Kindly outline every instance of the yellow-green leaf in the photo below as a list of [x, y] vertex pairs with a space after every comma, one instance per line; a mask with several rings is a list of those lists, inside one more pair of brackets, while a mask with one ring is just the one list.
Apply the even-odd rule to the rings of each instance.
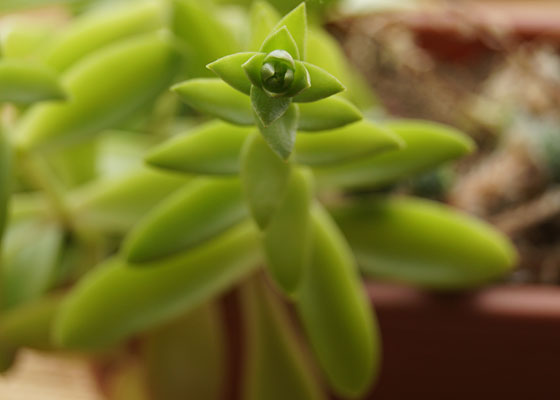
[[360, 120], [362, 119], [362, 114], [353, 104], [339, 95], [335, 95], [318, 101], [307, 103], [299, 103], [298, 105], [300, 112], [298, 129], [304, 131], [320, 131], [338, 128]]

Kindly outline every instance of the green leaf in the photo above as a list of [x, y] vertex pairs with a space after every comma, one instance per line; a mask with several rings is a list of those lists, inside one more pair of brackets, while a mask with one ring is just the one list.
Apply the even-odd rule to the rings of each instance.
[[294, 97], [293, 102], [312, 102], [323, 99], [345, 90], [345, 88], [339, 80], [323, 69], [312, 64], [304, 62], [296, 62], [302, 64], [309, 73], [310, 87]]
[[292, 104], [283, 116], [267, 127], [261, 126], [257, 120], [257, 124], [260, 132], [267, 142], [271, 149], [275, 152], [277, 156], [284, 160], [288, 159], [293, 149], [296, 137], [296, 131], [299, 113], [297, 106]]
[[250, 94], [251, 82], [248, 78], [243, 67], [249, 60], [258, 54], [254, 52], [242, 52], [223, 57], [207, 65], [208, 68], [219, 76], [224, 81], [234, 88], [248, 95]]
[[69, 202], [77, 224], [85, 230], [96, 232], [121, 235], [129, 231], [139, 219], [161, 201], [181, 187], [189, 183], [193, 179], [182, 175], [165, 173], [143, 168], [117, 178], [95, 181], [88, 185], [70, 193]]
[[182, 100], [190, 106], [199, 111], [235, 124], [242, 125], [254, 125], [254, 117], [251, 104], [249, 97], [234, 89], [220, 79], [201, 79], [193, 79], [176, 85], [171, 89], [176, 92]]
[[307, 15], [305, 2], [302, 3], [281, 19], [276, 28], [276, 30], [285, 26], [290, 33], [297, 46], [300, 57], [303, 61], [305, 59], [307, 35]]
[[262, 87], [261, 72], [262, 67], [267, 54], [263, 53], [257, 53], [247, 61], [242, 66], [246, 75], [252, 84], [260, 89]]
[[368, 120], [363, 120], [344, 127], [320, 132], [320, 134], [299, 134], [296, 141], [295, 150], [295, 159], [297, 163], [315, 166], [319, 166], [346, 162], [372, 155], [402, 148], [405, 144], [400, 138], [389, 130]]
[[264, 53], [269, 53], [276, 50], [283, 50], [287, 52], [295, 59], [299, 59], [300, 57], [297, 45], [287, 28], [283, 26], [268, 36], [263, 43], [259, 51], [259, 52]]
[[387, 129], [391, 130], [405, 142], [405, 146], [402, 150], [398, 150], [358, 160], [342, 165], [318, 169], [316, 171], [320, 186], [367, 187], [378, 187], [392, 183], [403, 178], [430, 170], [442, 164], [471, 152], [474, 146], [472, 140], [453, 128], [431, 122], [402, 120], [389, 123], [385, 125]]
[[4, 132], [0, 128], [0, 248], [2, 241], [2, 236], [6, 222], [8, 204], [12, 189], [12, 183], [11, 174], [12, 170], [11, 165], [12, 163], [11, 150]]
[[248, 137], [243, 150], [241, 168], [241, 175], [250, 211], [258, 226], [262, 229], [266, 227], [272, 215], [278, 207], [283, 196], [290, 174], [290, 164], [280, 159], [271, 149], [261, 135], [256, 133]]
[[3, 313], [0, 319], [0, 373], [5, 371], [10, 367], [14, 360], [17, 350], [21, 347], [25, 347], [40, 350], [53, 350], [55, 347], [51, 339], [51, 331], [54, 319], [59, 309], [64, 297], [59, 294], [50, 294], [50, 295], [21, 306]]
[[111, 44], [140, 34], [152, 32], [162, 27], [164, 19], [163, 12], [163, 7], [156, 2], [150, 1], [142, 1], [133, 3], [112, 5], [111, 7], [103, 7], [93, 12], [84, 14], [77, 18], [50, 41], [40, 58], [48, 65], [60, 72], [64, 71], [89, 55]]
[[54, 329], [55, 341], [66, 348], [101, 348], [126, 338], [131, 335], [157, 326], [192, 310], [225, 291], [252, 272], [262, 259], [258, 250], [258, 242], [255, 229], [249, 224], [243, 224], [219, 237], [170, 259], [154, 263], [153, 268], [132, 268], [119, 259], [112, 259], [83, 278], [71, 291], [57, 318]]
[[346, 236], [363, 271], [369, 275], [429, 288], [452, 289], [474, 287], [501, 277], [511, 269], [516, 259], [515, 249], [507, 239], [487, 224], [438, 203], [410, 198], [391, 198], [379, 197], [343, 207], [334, 211], [336, 220]]
[[379, 337], [370, 305], [366, 297], [350, 251], [342, 235], [330, 218], [323, 210], [315, 209], [313, 215], [313, 247], [310, 268], [304, 279], [302, 287], [298, 290], [297, 307], [308, 337], [314, 351], [331, 387], [339, 394], [345, 397], [359, 397], [365, 394], [378, 372], [380, 357], [380, 348]]
[[320, 131], [338, 128], [344, 126], [362, 119], [362, 114], [352, 103], [339, 96], [334, 96], [311, 103], [302, 103], [298, 104], [300, 112], [300, 116], [298, 129], [305, 131]]
[[294, 331], [288, 314], [279, 301], [275, 298], [273, 293], [260, 282], [253, 280], [244, 285], [242, 296], [242, 302], [246, 323], [246, 339], [247, 353], [244, 365], [245, 371], [244, 375], [243, 400], [286, 400], [318, 400], [326, 398], [312, 372]]
[[33, 300], [41, 296], [52, 286], [54, 279], [63, 242], [63, 235], [60, 227], [53, 223], [34, 220], [27, 220], [11, 226], [6, 233], [2, 262], [2, 268], [0, 272], [0, 298], [1, 308], [8, 309]]
[[296, 96], [303, 92], [308, 90], [311, 85], [311, 79], [308, 71], [305, 66], [303, 62], [296, 61], [295, 63], [294, 80], [291, 87], [285, 95], [291, 97]]
[[249, 49], [253, 51], [258, 51], [266, 38], [273, 29], [280, 17], [279, 15], [273, 7], [264, 1], [253, 1], [250, 11], [250, 32]]
[[142, 342], [142, 359], [146, 369], [146, 381], [153, 399], [182, 399], [189, 398], [209, 400], [219, 400], [223, 398], [223, 390], [226, 381], [227, 359], [225, 338], [225, 329], [220, 311], [216, 304], [205, 304], [176, 320], [149, 333]]
[[247, 216], [247, 211], [244, 204], [241, 186], [238, 180], [233, 178], [225, 179], [210, 179], [200, 178], [172, 195], [153, 209], [147, 216], [140, 220], [129, 234], [124, 243], [124, 252], [129, 263], [145, 263], [167, 257], [199, 245], [209, 240], [235, 225]]
[[311, 244], [310, 221], [310, 211], [313, 197], [312, 176], [310, 172], [292, 168], [290, 177], [283, 197], [264, 231], [263, 242], [267, 260], [266, 267], [276, 283], [287, 295], [295, 293], [308, 264]]
[[17, 104], [26, 105], [48, 100], [64, 100], [66, 96], [65, 92], [59, 83], [56, 75], [48, 68], [25, 61], [15, 60], [0, 60], [0, 102], [12, 102]]
[[166, 88], [174, 76], [178, 63], [178, 59], [170, 42], [158, 34], [151, 34], [120, 42], [106, 48], [73, 67], [63, 76], [62, 83], [69, 93], [70, 101], [60, 104], [44, 104], [33, 107], [24, 117], [14, 134], [17, 145], [24, 149], [70, 142], [96, 134], [105, 129], [113, 127], [125, 120], [145, 105]]
[[291, 99], [286, 97], [271, 97], [261, 89], [255, 86], [251, 87], [251, 101], [254, 112], [258, 116], [260, 124], [267, 127], [284, 115], [288, 109], [291, 103]]
[[146, 159], [148, 165], [185, 173], [209, 175], [231, 175], [239, 173], [240, 154], [243, 144], [250, 133], [255, 131], [255, 127], [242, 127], [218, 121], [213, 121], [197, 127], [162, 144], [150, 152]]

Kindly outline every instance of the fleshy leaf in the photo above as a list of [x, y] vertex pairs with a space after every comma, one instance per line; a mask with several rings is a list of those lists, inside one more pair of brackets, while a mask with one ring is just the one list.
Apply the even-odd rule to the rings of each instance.
[[375, 154], [402, 148], [405, 144], [398, 136], [382, 126], [367, 120], [363, 120], [343, 127], [326, 131], [322, 131], [318, 134], [302, 134], [298, 135], [295, 147], [295, 161], [301, 164], [317, 166], [341, 163], [358, 159]]
[[311, 84], [311, 79], [308, 71], [306, 68], [304, 63], [296, 61], [295, 65], [294, 80], [291, 88], [287, 91], [286, 96], [296, 96], [302, 92], [306, 91], [310, 88]]
[[305, 62], [300, 62], [308, 72], [310, 81], [310, 87], [299, 94], [292, 100], [295, 102], [311, 102], [326, 98], [342, 91], [346, 89], [339, 80], [329, 73], [321, 68]]
[[150, 102], [169, 85], [177, 69], [179, 59], [170, 41], [159, 34], [148, 34], [123, 41], [107, 47], [97, 52], [65, 73], [62, 82], [69, 94], [69, 101], [60, 104], [52, 103], [39, 104], [27, 112], [15, 132], [16, 144], [23, 148], [56, 145], [80, 140], [121, 123]]
[[338, 128], [344, 126], [362, 119], [362, 114], [354, 105], [345, 99], [339, 96], [334, 96], [314, 102], [298, 104], [300, 112], [299, 119], [298, 129], [304, 131], [320, 131]]
[[281, 19], [276, 28], [280, 28], [285, 26], [290, 33], [296, 44], [300, 55], [300, 59], [304, 60], [306, 52], [307, 30], [307, 15], [305, 2], [302, 3]]
[[441, 164], [470, 153], [474, 146], [472, 140], [453, 128], [436, 123], [423, 121], [413, 121], [402, 120], [386, 124], [386, 128], [392, 131], [405, 142], [405, 147], [401, 150], [397, 150], [332, 167], [317, 169], [317, 176], [321, 186], [367, 187], [378, 187], [389, 184], [409, 176], [430, 170]]
[[265, 53], [257, 53], [246, 62], [242, 66], [246, 75], [251, 83], [258, 88], [262, 87], [261, 73], [261, 69], [265, 59], [266, 55]]
[[282, 27], [271, 34], [265, 40], [262, 45], [259, 51], [263, 53], [269, 53], [276, 50], [283, 50], [287, 52], [295, 59], [299, 59], [300, 57], [297, 45], [286, 26], [282, 26]]
[[255, 221], [261, 229], [265, 228], [279, 205], [283, 196], [290, 174], [290, 164], [280, 159], [272, 150], [260, 134], [256, 132], [253, 135], [249, 136], [244, 146], [242, 157], [241, 175], [246, 195], [250, 210]]
[[209, 175], [231, 175], [239, 173], [239, 160], [242, 147], [248, 135], [257, 129], [253, 127], [242, 127], [219, 121], [213, 121], [197, 127], [183, 134], [173, 138], [152, 150], [146, 158], [148, 165], [185, 173]]
[[313, 211], [313, 246], [310, 267], [299, 290], [296, 305], [312, 347], [331, 387], [342, 396], [356, 398], [366, 393], [378, 372], [380, 359], [380, 346], [376, 323], [373, 318], [371, 307], [365, 295], [350, 248], [334, 223], [325, 211], [318, 208]]
[[249, 97], [234, 89], [220, 79], [211, 79], [201, 78], [199, 79], [193, 79], [176, 85], [172, 88], [185, 103], [199, 111], [235, 124], [242, 125], [254, 125], [254, 117], [251, 104]]
[[223, 57], [207, 65], [207, 67], [219, 76], [224, 81], [234, 88], [246, 94], [250, 94], [251, 82], [248, 78], [242, 66], [258, 53], [250, 52], [243, 52], [241, 53], [237, 53]]
[[243, 400], [286, 400], [322, 400], [326, 399], [306, 359], [287, 312], [271, 291], [261, 283], [251, 279], [243, 288], [242, 302], [246, 324], [245, 332], [247, 352], [246, 356], [243, 391]]
[[263, 241], [267, 261], [266, 266], [277, 285], [287, 294], [294, 294], [306, 270], [309, 260], [311, 242], [310, 221], [310, 212], [313, 194], [312, 181], [312, 176], [308, 171], [292, 168], [290, 176], [285, 193], [264, 232]]
[[340, 208], [334, 211], [335, 218], [349, 242], [361, 268], [366, 274], [384, 279], [403, 282], [417, 286], [441, 289], [454, 289], [475, 287], [501, 277], [511, 269], [516, 259], [515, 249], [507, 239], [487, 224], [461, 213], [441, 204], [429, 201], [409, 198], [393, 198], [379, 197]]
[[[210, 303], [191, 311], [184, 316], [149, 333], [142, 342], [142, 356], [146, 370], [146, 381], [153, 399], [184, 399], [188, 398], [210, 400], [219, 400], [223, 398], [223, 390], [226, 378], [227, 362], [227, 352], [225, 346], [225, 329], [220, 310], [217, 304]], [[189, 371], [189, 373], [180, 373], [180, 371]]]
[[17, 104], [26, 105], [48, 100], [64, 100], [66, 96], [65, 92], [59, 82], [55, 73], [46, 67], [19, 60], [0, 60], [0, 103], [5, 102], [12, 102]]
[[270, 125], [284, 115], [288, 109], [291, 103], [291, 99], [286, 97], [271, 97], [261, 89], [255, 86], [251, 87], [251, 101], [253, 109], [259, 120], [260, 124], [266, 127]]
[[257, 119], [257, 124], [261, 133], [269, 145], [271, 149], [275, 152], [277, 156], [284, 160], [288, 159], [293, 149], [296, 137], [296, 131], [299, 113], [297, 106], [292, 104], [283, 116], [267, 127], [261, 126]]
[[258, 247], [257, 233], [251, 224], [243, 224], [204, 244], [174, 257], [154, 263], [153, 267], [143, 268], [132, 268], [118, 258], [111, 259], [88, 274], [70, 292], [55, 322], [54, 333], [55, 341], [64, 347], [82, 349], [105, 347], [124, 339], [131, 335], [157, 326], [192, 310], [209, 300], [214, 298], [251, 273], [262, 260]]
[[249, 49], [253, 51], [258, 51], [266, 38], [273, 29], [280, 17], [274, 8], [269, 4], [264, 1], [253, 1], [250, 11], [250, 38]]
[[239, 222], [247, 216], [247, 211], [243, 202], [242, 189], [238, 179], [231, 178], [213, 179], [200, 178], [172, 195], [153, 209], [149, 214], [138, 222], [124, 241], [124, 252], [129, 263], [137, 263], [141, 266], [152, 261], [170, 256], [206, 242]]

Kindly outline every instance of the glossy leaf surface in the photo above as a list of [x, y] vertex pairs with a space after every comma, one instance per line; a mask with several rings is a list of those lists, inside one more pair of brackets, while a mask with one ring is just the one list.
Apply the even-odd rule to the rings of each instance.
[[319, 131], [333, 129], [341, 127], [357, 121], [361, 120], [362, 116], [359, 110], [350, 102], [339, 96], [334, 96], [314, 102], [298, 104], [300, 112], [298, 129], [304, 131]]
[[515, 250], [506, 238], [488, 225], [482, 222], [438, 203], [410, 198], [392, 198], [375, 198], [334, 211], [335, 218], [347, 238], [362, 269], [366, 274], [380, 278], [407, 283], [430, 288], [452, 289], [476, 286], [499, 278], [512, 268], [516, 258]]
[[246, 94], [250, 94], [251, 82], [248, 78], [242, 66], [250, 59], [258, 53], [250, 52], [243, 52], [241, 53], [237, 53], [223, 57], [207, 65], [207, 67], [216, 74], [224, 81], [234, 88]]
[[153, 328], [195, 308], [226, 290], [250, 273], [262, 259], [258, 249], [257, 235], [252, 225], [244, 224], [205, 244], [163, 262], [157, 262], [150, 268], [132, 268], [117, 258], [109, 261], [89, 274], [73, 289], [58, 316], [55, 328], [55, 340], [67, 348], [88, 348], [103, 347], [146, 329]]
[[286, 27], [282, 26], [281, 28], [275, 31], [268, 36], [263, 43], [259, 51], [259, 52], [264, 53], [270, 53], [276, 50], [283, 50], [287, 52], [295, 59], [299, 59], [300, 55], [297, 45], [294, 39]]
[[326, 98], [327, 98], [346, 89], [339, 80], [323, 69], [307, 62], [302, 62], [309, 75], [310, 84], [311, 86], [293, 98], [293, 102], [312, 102]]
[[200, 178], [175, 193], [158, 205], [146, 216], [140, 220], [129, 234], [124, 243], [124, 249], [128, 263], [145, 263], [167, 257], [201, 244], [215, 237], [242, 220], [248, 215], [243, 199], [242, 187], [238, 179], [232, 178], [208, 179]]
[[201, 78], [199, 79], [192, 79], [174, 86], [173, 89], [183, 101], [196, 110], [238, 125], [254, 125], [254, 117], [250, 98], [231, 87], [220, 79], [211, 79]]
[[363, 291], [362, 284], [357, 272], [352, 254], [343, 237], [334, 223], [324, 211], [317, 209], [313, 215], [313, 247], [310, 268], [298, 293], [297, 307], [311, 345], [323, 370], [332, 388], [342, 396], [355, 397], [365, 394], [378, 372], [380, 355], [380, 344], [376, 325], [373, 319], [371, 307]]

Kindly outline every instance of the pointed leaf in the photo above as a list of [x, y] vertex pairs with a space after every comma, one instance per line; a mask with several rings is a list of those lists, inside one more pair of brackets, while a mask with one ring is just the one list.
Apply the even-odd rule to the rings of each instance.
[[516, 259], [515, 250], [507, 239], [487, 224], [438, 203], [410, 198], [390, 198], [380, 197], [336, 210], [335, 217], [348, 240], [363, 271], [369, 275], [385, 279], [404, 282], [418, 286], [442, 289], [454, 289], [477, 286], [501, 277], [510, 270]]
[[412, 121], [402, 120], [386, 124], [387, 129], [391, 130], [405, 142], [405, 147], [401, 150], [397, 150], [351, 162], [343, 165], [317, 169], [317, 176], [322, 186], [367, 187], [378, 187], [389, 184], [403, 178], [429, 170], [441, 164], [467, 154], [472, 151], [474, 145], [471, 139], [454, 129], [440, 124], [424, 121]]
[[312, 178], [310, 172], [293, 168], [283, 197], [264, 232], [263, 241], [267, 261], [266, 266], [277, 285], [288, 295], [295, 293], [308, 265], [311, 245], [310, 212], [313, 197]]
[[258, 127], [260, 132], [267, 142], [271, 149], [275, 152], [277, 156], [284, 160], [287, 160], [291, 154], [293, 149], [296, 137], [296, 131], [299, 113], [298, 112], [298, 107], [292, 104], [284, 115], [269, 126], [265, 127], [260, 125], [257, 120]]
[[5, 102], [12, 102], [17, 104], [26, 105], [48, 100], [64, 100], [66, 96], [65, 92], [59, 83], [57, 76], [49, 68], [19, 60], [0, 60], [0, 103]]
[[259, 133], [255, 133], [248, 138], [244, 146], [242, 156], [241, 175], [250, 211], [258, 226], [262, 229], [266, 227], [272, 215], [276, 210], [279, 205], [284, 193], [290, 174], [290, 164], [280, 159], [271, 149]]
[[311, 103], [302, 103], [298, 104], [300, 112], [300, 116], [298, 129], [304, 131], [320, 131], [338, 128], [363, 119], [362, 118], [361, 112], [350, 102], [339, 96], [334, 96]]
[[220, 79], [204, 79], [193, 79], [176, 85], [172, 88], [185, 103], [199, 111], [235, 124], [242, 125], [254, 125], [254, 118], [250, 98], [231, 87]]
[[284, 115], [291, 103], [291, 99], [286, 97], [271, 97], [261, 89], [255, 86], [251, 87], [251, 101], [253, 109], [260, 121], [259, 121], [263, 126], [267, 127]]
[[245, 379], [242, 399], [247, 400], [259, 400], [263, 399], [272, 400], [315, 400], [326, 399], [306, 360], [290, 321], [290, 317], [286, 311], [270, 290], [261, 283], [253, 281], [248, 282], [243, 289], [242, 302], [246, 317], [246, 336], [247, 356], [245, 364]]
[[286, 27], [287, 26], [283, 26], [268, 36], [263, 43], [259, 51], [263, 53], [269, 53], [276, 50], [283, 50], [287, 52], [295, 59], [299, 59], [300, 57], [298, 48], [296, 43]]
[[209, 400], [218, 400], [223, 399], [223, 390], [226, 378], [227, 360], [225, 337], [225, 329], [220, 310], [216, 303], [205, 304], [176, 320], [149, 333], [143, 341], [142, 347], [143, 363], [146, 367], [146, 379], [152, 398], [166, 400], [191, 398]]
[[52, 145], [78, 140], [119, 124], [151, 101], [169, 85], [176, 71], [179, 60], [169, 40], [158, 34], [149, 34], [124, 41], [105, 48], [83, 62], [79, 63], [65, 74], [62, 80], [64, 86], [68, 91], [70, 100], [60, 104], [49, 103], [35, 106], [25, 115], [14, 135], [19, 146], [23, 148]]
[[320, 134], [300, 134], [297, 138], [295, 148], [295, 161], [302, 164], [317, 166], [341, 163], [388, 151], [399, 149], [404, 146], [404, 142], [396, 135], [382, 126], [367, 120], [363, 120], [341, 128], [320, 132]]
[[284, 26], [288, 29], [296, 44], [301, 58], [304, 61], [306, 53], [307, 29], [307, 15], [305, 2], [302, 3], [281, 19], [276, 28], [280, 28]]
[[342, 91], [346, 89], [339, 80], [329, 73], [321, 68], [305, 62], [297, 62], [302, 64], [309, 73], [310, 87], [299, 94], [292, 100], [295, 102], [311, 102], [326, 98]]
[[296, 61], [295, 63], [294, 80], [290, 88], [285, 95], [290, 97], [294, 96], [298, 97], [299, 94], [309, 89], [311, 85], [311, 79], [308, 71], [303, 62]]
[[310, 268], [298, 293], [297, 307], [308, 337], [320, 364], [332, 388], [340, 395], [353, 398], [362, 396], [369, 388], [378, 372], [380, 357], [380, 344], [376, 325], [355, 266], [354, 260], [344, 238], [330, 218], [323, 210], [315, 209], [313, 215], [313, 247]]
[[215, 239], [163, 262], [156, 262], [152, 268], [132, 268], [117, 258], [108, 261], [82, 279], [78, 285], [73, 288], [57, 318], [54, 330], [55, 341], [67, 348], [92, 348], [103, 347], [126, 338], [131, 335], [167, 322], [197, 307], [222, 293], [252, 272], [262, 260], [259, 252], [256, 231], [250, 224], [244, 224]]
[[241, 186], [238, 180], [233, 178], [225, 179], [208, 179], [200, 178], [184, 188], [179, 190], [157, 206], [145, 217], [139, 221], [127, 237], [124, 243], [124, 252], [129, 263], [145, 263], [169, 256], [186, 250], [209, 240], [235, 225], [248, 215], [244, 204]]
[[257, 53], [252, 57], [245, 63], [242, 66], [246, 75], [252, 84], [253, 85], [259, 88], [263, 87], [262, 86], [261, 73], [261, 67], [263, 66], [264, 60], [268, 54], [262, 53]]
[[172, 139], [155, 148], [146, 158], [148, 165], [185, 173], [212, 175], [231, 175], [239, 173], [240, 152], [247, 137], [250, 133], [255, 131], [255, 127], [242, 127], [222, 122], [214, 121], [202, 125]]
[[280, 18], [279, 15], [273, 7], [264, 1], [253, 1], [250, 11], [250, 35], [249, 48], [251, 51], [255, 51], [259, 50], [262, 44], [277, 23]]
[[248, 78], [242, 66], [246, 63], [253, 57], [259, 53], [252, 52], [243, 52], [241, 53], [237, 53], [223, 57], [207, 65], [208, 68], [219, 76], [224, 81], [234, 88], [248, 95], [250, 94], [251, 82]]

